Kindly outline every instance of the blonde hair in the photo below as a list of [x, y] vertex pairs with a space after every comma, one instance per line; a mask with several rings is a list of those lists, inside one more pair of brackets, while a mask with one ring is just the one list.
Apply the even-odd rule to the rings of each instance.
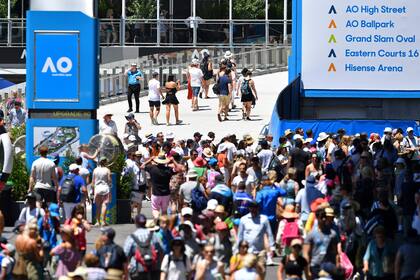
[[244, 257], [243, 262], [244, 267], [249, 268], [251, 268], [255, 266], [257, 261], [257, 259], [255, 255], [251, 254], [248, 254]]
[[268, 171], [268, 176], [271, 181], [274, 182], [277, 180], [277, 174], [275, 170], [272, 170]]

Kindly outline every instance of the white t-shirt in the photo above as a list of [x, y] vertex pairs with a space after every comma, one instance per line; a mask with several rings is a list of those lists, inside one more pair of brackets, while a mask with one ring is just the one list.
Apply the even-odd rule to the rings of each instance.
[[160, 83], [159, 81], [155, 79], [151, 79], [148, 83], [149, 90], [148, 93], [148, 100], [151, 101], [159, 101], [161, 100], [160, 87]]
[[165, 255], [162, 261], [161, 267], [161, 271], [166, 273], [166, 279], [169, 280], [185, 280], [187, 279], [186, 275], [191, 271], [191, 262], [189, 258], [187, 256], [185, 259], [185, 266], [183, 259], [177, 260], [176, 261], [172, 255], [171, 260], [171, 261], [168, 266], [169, 259], [169, 255]]
[[12, 257], [8, 256], [6, 256], [2, 259], [1, 266], [2, 270], [5, 270], [6, 272], [6, 278], [7, 280], [7, 276], [12, 274], [12, 272], [14, 265], [15, 262]]
[[117, 136], [117, 128], [116, 124], [112, 119], [108, 124], [103, 120], [101, 120], [99, 124], [99, 134], [112, 134], [116, 136]]
[[202, 70], [198, 68], [194, 67], [190, 67], [189, 70], [189, 74], [191, 78], [191, 87], [201, 87], [201, 81], [204, 75], [203, 74]]
[[54, 188], [52, 184], [52, 174], [55, 173], [55, 164], [50, 160], [46, 158], [42, 157], [32, 162], [31, 174], [34, 173], [35, 184], [34, 188], [37, 189], [43, 189], [54, 190]]
[[272, 151], [267, 149], [264, 149], [260, 151], [257, 156], [258, 156], [259, 160], [260, 160], [261, 166], [264, 171], [268, 170], [269, 165], [272, 157], [273, 156], [273, 152]]

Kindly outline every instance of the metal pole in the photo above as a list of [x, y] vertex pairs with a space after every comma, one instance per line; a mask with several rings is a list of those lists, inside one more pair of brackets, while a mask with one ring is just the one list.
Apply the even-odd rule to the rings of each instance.
[[232, 51], [233, 48], [233, 31], [232, 10], [232, 0], [229, 0], [229, 46]]
[[196, 0], [193, 0], [193, 46], [195, 47], [197, 43], [197, 28], [198, 26], [196, 18]]
[[269, 28], [268, 13], [269, 7], [268, 0], [265, 0], [265, 42], [266, 48], [269, 43]]
[[285, 44], [285, 46], [288, 42], [287, 26], [288, 12], [288, 0], [283, 0], [284, 2], [284, 12], [283, 29], [283, 44]]
[[122, 8], [120, 26], [120, 45], [123, 46], [125, 45], [125, 36], [126, 12], [126, 0], [122, 0]]
[[169, 40], [171, 47], [173, 43], [173, 32], [174, 28], [173, 21], [173, 1], [175, 0], [169, 0], [169, 19], [171, 19], [169, 26]]
[[11, 2], [12, 1], [8, 0], [7, 13], [7, 18], [8, 22], [7, 27], [7, 46], [11, 46], [12, 42], [12, 30], [11, 13]]
[[160, 0], [157, 0], [156, 14], [157, 24], [157, 46], [160, 46], [161, 39], [160, 28], [161, 30], [160, 13]]

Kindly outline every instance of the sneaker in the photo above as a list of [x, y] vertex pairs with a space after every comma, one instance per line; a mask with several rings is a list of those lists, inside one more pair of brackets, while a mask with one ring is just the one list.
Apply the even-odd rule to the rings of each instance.
[[136, 110], [135, 113], [140, 113], [140, 111]]
[[171, 124], [170, 123], [166, 123], [166, 126], [170, 126]]
[[267, 259], [266, 264], [267, 266], [271, 266], [274, 265], [274, 262], [271, 256], [268, 256]]
[[176, 120], [176, 125], [178, 125], [184, 122], [182, 120], [178, 120], [177, 122]]
[[126, 111], [128, 112], [132, 112], [133, 110], [131, 108]]
[[245, 119], [251, 121], [250, 117], [248, 117]]

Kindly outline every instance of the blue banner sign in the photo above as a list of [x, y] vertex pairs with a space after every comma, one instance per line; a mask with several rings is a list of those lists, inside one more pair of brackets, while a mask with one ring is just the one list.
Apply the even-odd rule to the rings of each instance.
[[35, 32], [35, 80], [34, 101], [57, 101], [78, 102], [80, 97], [79, 92], [79, 32], [72, 33], [50, 32]]

